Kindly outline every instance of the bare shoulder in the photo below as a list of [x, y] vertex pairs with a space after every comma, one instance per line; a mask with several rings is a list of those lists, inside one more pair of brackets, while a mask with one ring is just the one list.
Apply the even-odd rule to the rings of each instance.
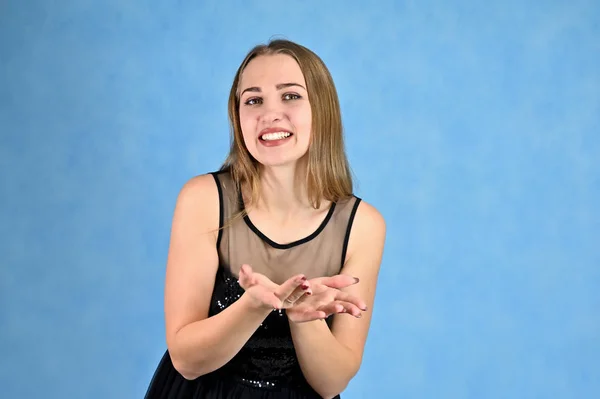
[[195, 201], [213, 202], [218, 201], [218, 189], [214, 177], [210, 174], [201, 174], [193, 177], [186, 181], [182, 187], [179, 194], [178, 200], [183, 201]]
[[353, 221], [348, 247], [348, 259], [356, 255], [364, 252], [371, 253], [376, 256], [382, 251], [385, 240], [386, 232], [386, 223], [384, 218], [377, 208], [362, 199], [359, 204]]
[[383, 215], [379, 211], [379, 210], [369, 203], [362, 199], [358, 206], [354, 222], [359, 229], [362, 230], [366, 228], [371, 229], [373, 228], [382, 233], [384, 233], [386, 228], [386, 224]]
[[218, 188], [214, 177], [210, 174], [202, 174], [191, 178], [183, 185], [178, 195], [176, 206], [176, 215], [183, 216], [187, 219], [195, 219], [202, 222], [201, 225], [209, 230], [219, 229], [219, 203], [220, 201]]

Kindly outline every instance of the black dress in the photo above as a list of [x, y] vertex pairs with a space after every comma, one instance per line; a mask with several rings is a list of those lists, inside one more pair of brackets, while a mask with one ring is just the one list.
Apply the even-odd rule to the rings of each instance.
[[[173, 367], [168, 351], [163, 356], [151, 382], [145, 397], [147, 399], [298, 399], [321, 398], [306, 381], [301, 371], [297, 360], [285, 311], [273, 311], [265, 320], [248, 342], [234, 358], [220, 369], [193, 380], [186, 380]], [[210, 308], [210, 316], [220, 312], [236, 300], [243, 292], [236, 279], [223, 268], [219, 268], [215, 282], [215, 287]]]
[[[291, 243], [281, 244], [273, 241], [259, 230], [247, 216], [220, 230], [217, 242], [219, 264], [210, 305], [209, 316], [217, 314], [236, 301], [244, 293], [236, 278], [242, 263], [249, 263], [255, 271], [264, 274], [276, 283], [281, 283], [293, 275], [301, 272], [308, 278], [337, 275], [344, 262], [351, 227], [360, 199], [353, 197], [333, 204], [319, 227], [310, 235]], [[303, 376], [294, 348], [288, 319], [285, 311], [273, 311], [265, 320], [235, 357], [220, 369], [191, 381], [184, 379], [173, 367], [168, 351], [164, 355], [152, 379], [146, 395], [146, 399], [297, 399], [321, 398], [311, 387]], [[226, 170], [212, 174], [220, 194], [220, 227], [244, 206], [242, 196]], [[331, 326], [331, 318], [326, 321]]]

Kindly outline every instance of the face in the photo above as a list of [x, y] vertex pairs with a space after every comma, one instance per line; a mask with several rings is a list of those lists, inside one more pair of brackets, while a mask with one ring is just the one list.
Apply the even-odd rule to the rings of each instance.
[[303, 74], [297, 62], [288, 55], [279, 54], [275, 55], [260, 56], [250, 61], [242, 73], [239, 84], [240, 100], [239, 117], [245, 145], [250, 153], [257, 161], [266, 166], [277, 166], [292, 164], [300, 159], [307, 153], [311, 132], [311, 110]]

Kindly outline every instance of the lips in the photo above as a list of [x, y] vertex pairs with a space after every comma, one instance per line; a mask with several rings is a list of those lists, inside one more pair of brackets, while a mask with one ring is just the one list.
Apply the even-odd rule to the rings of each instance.
[[272, 127], [261, 130], [258, 136], [259, 140], [263, 141], [263, 136], [268, 134], [271, 135], [280, 133], [289, 136], [293, 135], [293, 133], [289, 130], [284, 128], [278, 127]]

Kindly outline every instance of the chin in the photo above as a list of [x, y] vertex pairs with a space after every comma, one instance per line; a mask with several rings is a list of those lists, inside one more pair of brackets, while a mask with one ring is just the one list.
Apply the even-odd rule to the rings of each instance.
[[270, 159], [268, 160], [264, 159], [262, 160], [258, 160], [260, 164], [264, 167], [271, 167], [276, 168], [283, 167], [287, 167], [296, 165], [298, 161], [298, 159]]
[[264, 167], [278, 167], [276, 168], [285, 167], [289, 167], [296, 166], [297, 164], [305, 159], [305, 154], [294, 156], [291, 154], [281, 154], [281, 156], [255, 157], [256, 160]]

